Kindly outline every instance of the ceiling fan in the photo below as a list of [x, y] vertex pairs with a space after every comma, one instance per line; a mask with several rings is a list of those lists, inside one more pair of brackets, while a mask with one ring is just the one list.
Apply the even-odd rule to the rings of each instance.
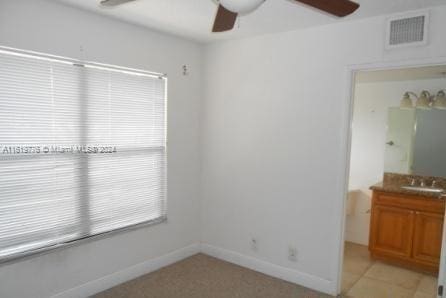
[[[238, 14], [246, 14], [251, 12], [258, 8], [258, 7], [267, 0], [216, 0], [219, 5], [213, 27], [212, 32], [222, 32], [231, 30], [234, 27]], [[344, 17], [354, 12], [359, 8], [359, 4], [356, 3], [349, 0], [294, 0], [300, 2], [331, 14], [340, 17]], [[127, 2], [136, 1], [134, 0], [103, 0], [99, 3], [104, 6], [116, 6]]]
[[[258, 8], [265, 0], [217, 0], [219, 5], [212, 32], [222, 32], [231, 30], [234, 27], [238, 14], [247, 14]], [[354, 12], [359, 8], [359, 4], [356, 3], [349, 0], [294, 0], [300, 2], [331, 14], [340, 17], [344, 17]]]

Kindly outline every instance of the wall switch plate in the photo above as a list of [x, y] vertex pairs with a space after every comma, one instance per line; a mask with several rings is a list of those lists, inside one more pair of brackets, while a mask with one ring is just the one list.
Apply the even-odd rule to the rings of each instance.
[[297, 249], [295, 247], [291, 246], [289, 246], [288, 251], [288, 258], [290, 261], [297, 262]]

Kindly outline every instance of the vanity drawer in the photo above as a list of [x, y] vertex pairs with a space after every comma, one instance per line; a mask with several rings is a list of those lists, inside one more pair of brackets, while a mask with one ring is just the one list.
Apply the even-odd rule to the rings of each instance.
[[410, 195], [404, 194], [396, 194], [384, 192], [375, 192], [373, 197], [374, 203], [375, 204], [398, 207], [399, 208], [405, 208], [413, 210], [432, 212], [436, 213], [443, 214], [445, 209], [445, 200], [443, 199]]

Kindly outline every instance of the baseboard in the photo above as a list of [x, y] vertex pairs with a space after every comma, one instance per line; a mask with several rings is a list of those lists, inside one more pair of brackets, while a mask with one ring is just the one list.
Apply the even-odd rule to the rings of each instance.
[[95, 294], [120, 284], [156, 270], [174, 263], [191, 256], [200, 252], [200, 244], [192, 244], [192, 245], [182, 248], [167, 254], [135, 265], [130, 267], [95, 280], [91, 281], [55, 295], [51, 298], [74, 298], [87, 297]]
[[82, 298], [90, 296], [113, 287], [120, 284], [174, 263], [198, 253], [203, 253], [265, 274], [325, 293], [332, 295], [336, 295], [336, 283], [303, 272], [280, 266], [248, 256], [232, 251], [206, 244], [193, 244], [154, 259], [148, 260], [125, 269], [86, 283], [52, 296], [52, 298]]
[[201, 244], [201, 252], [216, 258], [248, 268], [255, 271], [300, 285], [317, 291], [336, 296], [337, 287], [335, 282], [302, 272], [277, 265], [251, 257], [232, 251], [206, 244]]

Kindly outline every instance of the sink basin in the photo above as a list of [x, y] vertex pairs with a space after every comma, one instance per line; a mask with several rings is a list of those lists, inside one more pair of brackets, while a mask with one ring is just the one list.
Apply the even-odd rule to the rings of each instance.
[[408, 190], [423, 192], [435, 193], [439, 193], [439, 194], [444, 192], [444, 189], [440, 188], [432, 187], [412, 186], [402, 186], [401, 188]]

